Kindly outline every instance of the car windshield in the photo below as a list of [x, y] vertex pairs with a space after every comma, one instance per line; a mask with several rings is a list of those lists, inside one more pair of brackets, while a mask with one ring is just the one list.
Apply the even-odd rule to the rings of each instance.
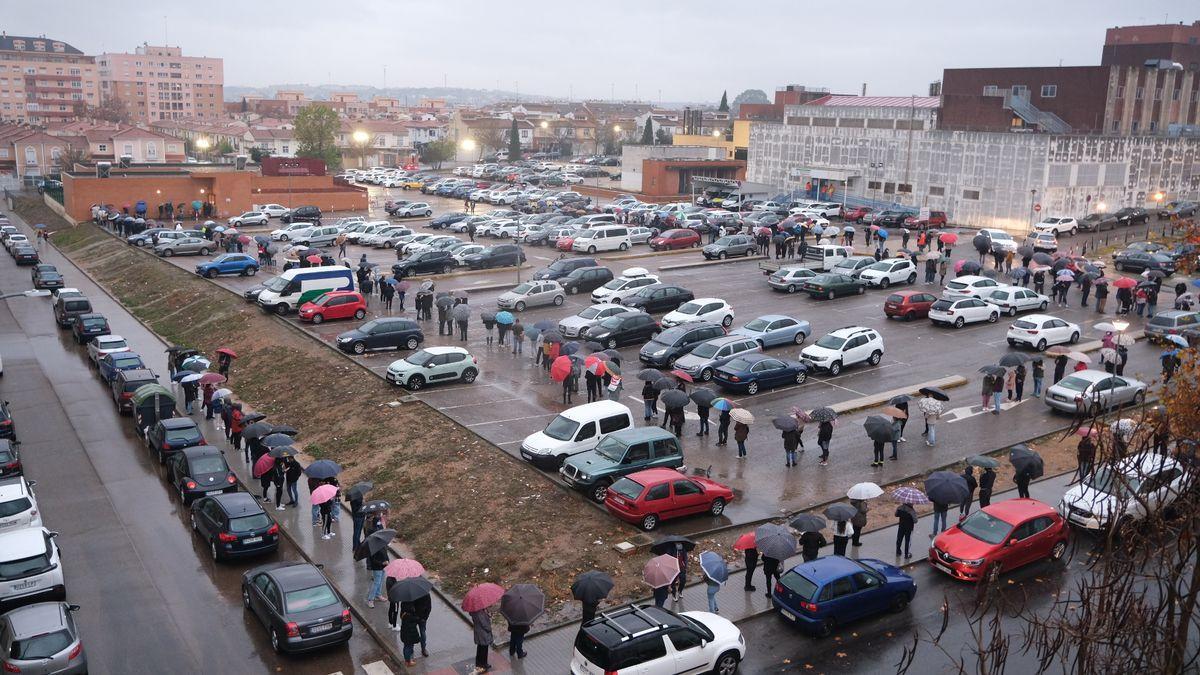
[[1110, 466], [1101, 466], [1083, 481], [1086, 486], [1102, 493], [1124, 496], [1136, 491], [1140, 488], [1141, 482], [1137, 477], [1125, 476], [1116, 471]]
[[48, 554], [44, 553], [32, 557], [0, 562], [0, 579], [11, 580], [30, 576], [46, 570], [50, 566]]
[[592, 230], [584, 230], [579, 233], [576, 236], [577, 239], [589, 239], [595, 237], [596, 231]]
[[798, 573], [794, 570], [790, 570], [780, 578], [780, 583], [788, 590], [794, 593], [804, 600], [812, 600], [815, 596], [817, 589], [817, 585], [807, 578]]
[[30, 509], [32, 504], [29, 498], [25, 497], [18, 497], [18, 498], [0, 503], [0, 518], [10, 517]]
[[636, 500], [638, 496], [643, 492], [644, 486], [628, 477], [624, 477], [619, 480], [608, 489], [617, 494], [630, 500]]
[[615, 462], [620, 462], [624, 456], [626, 446], [618, 440], [610, 436], [605, 438], [595, 447], [595, 452], [601, 456]]
[[323, 294], [314, 301], [314, 305], [322, 306], [326, 305], [333, 297], [328, 294]]
[[758, 332], [766, 330], [769, 323], [766, 319], [759, 318], [754, 319], [743, 326], [746, 330]]
[[1073, 391], [1083, 392], [1092, 384], [1088, 379], [1072, 376], [1059, 381], [1055, 386], [1064, 388]]
[[618, 278], [610, 281], [604, 284], [603, 288], [611, 290], [616, 290], [622, 288], [623, 285], [627, 283], [628, 280], [622, 278]]
[[990, 232], [989, 234], [991, 239], [998, 240], [1011, 240], [1012, 238], [1009, 234], [1002, 232]]
[[720, 345], [712, 343], [703, 343], [691, 351], [692, 355], [702, 358], [709, 358], [714, 356], [720, 348]]
[[229, 531], [232, 533], [240, 533], [249, 532], [265, 528], [270, 526], [271, 522], [268, 516], [264, 512], [252, 515], [244, 516], [230, 519], [229, 524]]
[[293, 591], [285, 593], [284, 599], [287, 613], [293, 613], [305, 612], [334, 605], [339, 602], [329, 585], [323, 584], [311, 588]]
[[281, 292], [288, 286], [288, 280], [280, 276], [268, 280], [263, 285], [263, 289], [275, 292]]
[[422, 367], [431, 362], [437, 355], [424, 350], [421, 350], [404, 359], [409, 364]]
[[201, 475], [226, 472], [227, 467], [222, 457], [216, 456], [204, 456], [190, 460], [190, 471], [196, 475]]
[[831, 335], [826, 335], [816, 342], [816, 346], [828, 349], [837, 350], [841, 348], [845, 344], [846, 340], [845, 338], [838, 337]]
[[527, 294], [531, 291], [532, 287], [531, 285], [526, 283], [522, 283], [515, 287], [512, 292], [518, 295], [523, 295]]
[[571, 440], [579, 427], [579, 423], [568, 418], [560, 414], [546, 427], [543, 433], [550, 438], [561, 441]]
[[1056, 224], [1063, 221], [1060, 220], [1062, 219], [1052, 217], [1050, 218], [1046, 218], [1043, 222], [1047, 224]]
[[687, 302], [678, 308], [676, 311], [682, 314], [689, 315], [696, 315], [703, 305], [695, 302]]
[[974, 538], [993, 545], [1001, 543], [1012, 529], [1013, 525], [991, 515], [984, 511], [977, 511], [958, 524], [961, 530], [965, 533]]
[[64, 629], [53, 632], [37, 635], [29, 638], [14, 641], [11, 647], [11, 657], [20, 660], [29, 660], [48, 659], [65, 650], [75, 641], [69, 631]]

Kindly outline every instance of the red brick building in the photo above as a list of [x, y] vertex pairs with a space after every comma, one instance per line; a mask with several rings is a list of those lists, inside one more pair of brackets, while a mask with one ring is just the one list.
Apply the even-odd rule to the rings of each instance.
[[942, 105], [939, 117], [939, 128], [947, 130], [1002, 131], [1025, 129], [1044, 131], [1067, 131], [1057, 127], [1054, 119], [1036, 112], [1047, 113], [1061, 119], [1071, 131], [1097, 133], [1104, 131], [1105, 109], [1111, 68], [1104, 66], [985, 68], [945, 69], [942, 82]]
[[1182, 23], [1138, 26], [1116, 27], [1106, 30], [1101, 65], [1143, 66], [1150, 59], [1164, 59], [1181, 64], [1184, 69], [1193, 72], [1200, 71], [1200, 20], [1188, 25]]

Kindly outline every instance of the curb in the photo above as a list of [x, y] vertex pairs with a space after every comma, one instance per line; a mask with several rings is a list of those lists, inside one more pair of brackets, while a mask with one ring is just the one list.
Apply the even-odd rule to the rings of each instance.
[[953, 388], [965, 385], [970, 381], [961, 375], [953, 375], [906, 387], [902, 387], [831, 405], [830, 407], [840, 414], [876, 407], [883, 405], [892, 398], [901, 395], [917, 394], [921, 388], [929, 387], [948, 388]]
[[759, 256], [746, 256], [738, 258], [730, 258], [715, 260], [707, 260], [699, 262], [679, 264], [659, 267], [660, 271], [675, 270], [693, 268], [759, 261], [769, 259], [765, 256]]
[[659, 251], [651, 251], [640, 253], [627, 254], [605, 258], [603, 257], [599, 259], [607, 261], [612, 261], [627, 260], [669, 255], [675, 255], [684, 253], [695, 252], [697, 249], [689, 248], [684, 249], [678, 249]]

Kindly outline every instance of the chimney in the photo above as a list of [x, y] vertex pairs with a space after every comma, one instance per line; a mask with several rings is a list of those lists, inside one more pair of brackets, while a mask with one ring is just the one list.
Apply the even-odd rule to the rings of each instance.
[[867, 83], [863, 83], [862, 86], [862, 93], [861, 95], [865, 97], [867, 94]]

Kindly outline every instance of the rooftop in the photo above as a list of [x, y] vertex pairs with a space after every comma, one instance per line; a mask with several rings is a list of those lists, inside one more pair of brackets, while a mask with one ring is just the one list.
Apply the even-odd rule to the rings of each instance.
[[932, 96], [865, 96], [829, 95], [805, 104], [811, 106], [840, 107], [891, 107], [914, 108], [937, 108], [940, 104], [940, 97]]

